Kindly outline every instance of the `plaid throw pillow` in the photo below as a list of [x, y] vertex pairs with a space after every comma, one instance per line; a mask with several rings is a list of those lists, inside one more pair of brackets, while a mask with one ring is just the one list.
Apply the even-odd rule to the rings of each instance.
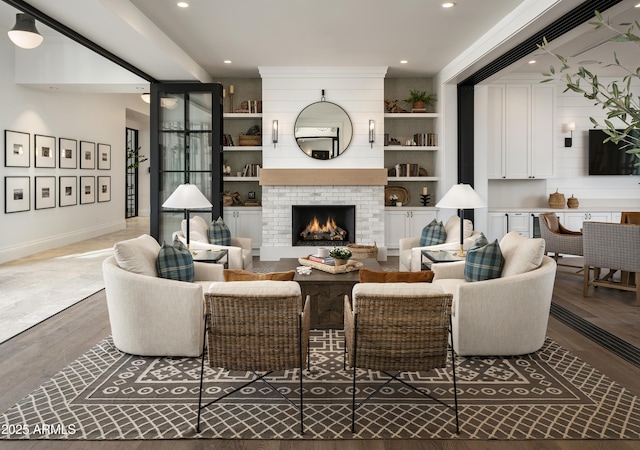
[[220, 216], [217, 221], [212, 222], [209, 226], [209, 241], [211, 244], [218, 245], [231, 246], [231, 234], [229, 229]]
[[423, 228], [420, 240], [420, 247], [435, 245], [444, 243], [446, 240], [447, 234], [442, 222], [437, 222], [434, 218], [428, 225]]
[[504, 263], [504, 259], [497, 240], [484, 246], [480, 247], [472, 247], [467, 252], [464, 270], [465, 279], [470, 282], [487, 280], [500, 277]]
[[180, 281], [193, 282], [194, 278], [194, 266], [193, 259], [190, 252], [182, 242], [176, 239], [173, 246], [163, 243], [158, 255], [156, 263], [159, 277]]
[[489, 243], [485, 235], [481, 232], [479, 237], [478, 237], [470, 248], [471, 249], [475, 249], [486, 246]]

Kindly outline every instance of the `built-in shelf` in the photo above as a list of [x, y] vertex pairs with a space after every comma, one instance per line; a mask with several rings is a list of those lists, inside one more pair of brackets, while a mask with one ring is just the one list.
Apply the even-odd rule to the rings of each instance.
[[439, 113], [385, 113], [384, 116], [385, 118], [402, 119], [419, 119], [432, 118], [436, 118], [440, 117]]
[[262, 151], [263, 146], [224, 146], [222, 151], [228, 151], [226, 152], [233, 151]]
[[389, 146], [385, 146], [384, 149], [386, 151], [435, 151], [439, 150], [439, 146], [420, 146], [398, 145], [391, 145]]
[[262, 113], [224, 113], [223, 118], [226, 119], [241, 119], [256, 118], [260, 118], [262, 117]]
[[260, 180], [260, 178], [258, 177], [246, 177], [228, 176], [224, 176], [222, 180], [226, 182], [228, 181], [249, 182], [253, 181], [256, 182]]

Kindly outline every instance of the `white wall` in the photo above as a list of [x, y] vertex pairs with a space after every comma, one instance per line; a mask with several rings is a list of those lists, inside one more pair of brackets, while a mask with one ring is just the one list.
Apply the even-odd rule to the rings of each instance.
[[[31, 168], [4, 167], [4, 160], [1, 168], [0, 199], [3, 204], [0, 230], [0, 262], [4, 262], [70, 243], [86, 239], [124, 228], [125, 180], [124, 176], [125, 152], [126, 106], [134, 103], [134, 108], [143, 109], [143, 105], [136, 105], [135, 96], [119, 94], [83, 94], [65, 93], [63, 88], [57, 91], [47, 91], [28, 88], [14, 84], [14, 47], [6, 38], [0, 41], [0, 57], [3, 63], [0, 69], [0, 93], [3, 99], [3, 107], [0, 111], [0, 125], [2, 129], [31, 133]], [[59, 137], [88, 141], [111, 145], [111, 170], [93, 170], [46, 168], [35, 168], [33, 158], [34, 133], [56, 137], [56, 151]], [[63, 207], [58, 206], [58, 182], [56, 178], [56, 208], [34, 210], [34, 176], [111, 176], [111, 202], [106, 202]], [[8, 176], [30, 176], [30, 211], [4, 214], [5, 193], [4, 179]]]

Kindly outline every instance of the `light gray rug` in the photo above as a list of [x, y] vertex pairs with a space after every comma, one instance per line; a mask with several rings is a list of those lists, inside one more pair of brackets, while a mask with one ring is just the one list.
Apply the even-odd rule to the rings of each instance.
[[[453, 412], [394, 381], [357, 412], [357, 435], [350, 433], [351, 372], [342, 371], [343, 343], [341, 330], [312, 332], [312, 372], [304, 375], [306, 434], [299, 435], [299, 413], [260, 382], [203, 411], [201, 434], [195, 432], [200, 363], [198, 358], [148, 358], [119, 353], [108, 337], [0, 417], [1, 439], [84, 439], [88, 440], [210, 438], [239, 439], [348, 439], [354, 438], [445, 439], [640, 439], [640, 406], [639, 399], [550, 340], [536, 354], [511, 358], [456, 358], [461, 434], [456, 436]], [[449, 403], [453, 401], [450, 369], [424, 373], [407, 373], [406, 379]], [[249, 374], [206, 368], [205, 399], [211, 399], [230, 388], [245, 383]], [[272, 383], [297, 403], [298, 371], [288, 371], [271, 377]], [[386, 378], [376, 372], [358, 371], [358, 398], [362, 399]]]

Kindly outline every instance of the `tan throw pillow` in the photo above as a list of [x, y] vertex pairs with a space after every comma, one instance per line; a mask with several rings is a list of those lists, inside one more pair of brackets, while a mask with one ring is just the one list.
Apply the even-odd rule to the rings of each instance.
[[240, 281], [273, 280], [274, 281], [292, 281], [296, 273], [295, 270], [284, 272], [258, 273], [248, 272], [250, 271], [226, 269], [224, 271], [224, 278], [225, 282]]
[[538, 268], [541, 264], [544, 255], [545, 245], [544, 239], [538, 238], [526, 238], [513, 231], [506, 234], [500, 242], [500, 249], [504, 259], [504, 264], [502, 270], [501, 277], [505, 277], [524, 273]]
[[402, 272], [392, 271], [394, 272], [368, 270], [363, 268], [359, 272], [359, 281], [362, 283], [397, 283], [404, 282], [408, 283], [425, 282], [429, 283], [433, 280], [434, 274], [432, 271], [409, 272]]

